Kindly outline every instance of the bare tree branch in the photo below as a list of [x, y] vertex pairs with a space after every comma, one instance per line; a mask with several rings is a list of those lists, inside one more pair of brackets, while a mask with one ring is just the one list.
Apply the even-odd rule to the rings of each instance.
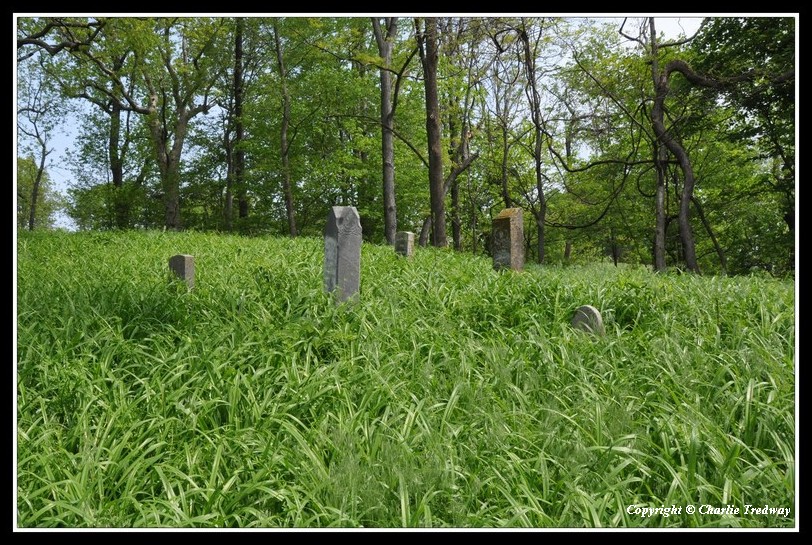
[[414, 56], [418, 51], [418, 49], [416, 46], [410, 53], [399, 71], [394, 73], [396, 74], [395, 82], [395, 86], [393, 92], [393, 98], [391, 110], [391, 115], [394, 116], [398, 103], [399, 91], [404, 74], [409, 64]]
[[661, 49], [669, 47], [678, 46], [692, 41], [707, 24], [708, 22], [708, 18], [703, 18], [703, 19], [699, 26], [693, 35], [685, 39], [671, 42], [658, 43], [658, 47]]
[[[404, 136], [392, 128], [393, 135], [403, 142], [417, 157], [428, 169], [428, 162], [414, 145]], [[366, 115], [352, 114], [339, 114], [327, 116], [327, 118], [341, 118], [345, 117], [361, 119], [380, 126], [383, 126], [380, 119]]]
[[[80, 47], [89, 45], [96, 37], [105, 25], [105, 20], [95, 21], [90, 21], [86, 23], [67, 21], [58, 18], [54, 19], [49, 19], [45, 26], [39, 31], [27, 36], [17, 39], [17, 48], [18, 50], [27, 45], [32, 45], [47, 52], [52, 56], [55, 55], [64, 49], [74, 50]], [[54, 29], [60, 29], [67, 30], [73, 28], [93, 29], [93, 33], [83, 40], [64, 40], [51, 45], [43, 39], [46, 36]], [[18, 58], [18, 61], [23, 60], [31, 56], [36, 52], [32, 52]]]
[[628, 117], [631, 120], [645, 133], [649, 136], [651, 136], [646, 127], [640, 123], [616, 97], [585, 67], [581, 63], [577, 53], [573, 53], [573, 58], [581, 70], [591, 79], [595, 82], [598, 86]]
[[459, 175], [465, 171], [479, 156], [479, 152], [476, 152], [466, 157], [460, 165], [455, 166], [449, 174], [445, 181], [443, 189], [443, 195], [447, 194], [451, 186]]
[[626, 38], [630, 40], [638, 43], [645, 48], [647, 46], [646, 45], [641, 39], [633, 37], [623, 32], [623, 29], [629, 17], [625, 17], [623, 21], [619, 30], [619, 34]]

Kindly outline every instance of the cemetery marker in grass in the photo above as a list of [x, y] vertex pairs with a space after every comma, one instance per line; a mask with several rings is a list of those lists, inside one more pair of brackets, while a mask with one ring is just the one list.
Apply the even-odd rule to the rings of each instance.
[[335, 293], [336, 301], [341, 302], [357, 296], [360, 286], [360, 267], [362, 232], [359, 215], [355, 207], [349, 206], [333, 206], [328, 216], [325, 231], [324, 285], [326, 291]]
[[185, 281], [189, 289], [194, 288], [194, 279], [195, 273], [194, 256], [190, 255], [179, 254], [171, 257], [169, 260], [170, 271], [177, 277]]
[[521, 208], [508, 208], [502, 210], [492, 222], [492, 252], [494, 269], [499, 270], [508, 268], [517, 271], [522, 271], [524, 264], [523, 212]]
[[395, 243], [394, 247], [397, 254], [410, 258], [413, 256], [414, 250], [414, 232], [401, 231], [396, 233], [395, 238]]
[[583, 305], [576, 310], [572, 319], [571, 325], [575, 328], [601, 336], [605, 336], [605, 329], [600, 312], [594, 307], [590, 305]]

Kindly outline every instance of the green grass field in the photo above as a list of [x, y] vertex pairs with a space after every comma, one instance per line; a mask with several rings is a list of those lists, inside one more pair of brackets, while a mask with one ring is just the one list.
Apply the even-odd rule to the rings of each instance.
[[[795, 322], [793, 282], [758, 277], [738, 278], [655, 275], [645, 269], [598, 264], [587, 267], [527, 267], [523, 273], [495, 272], [488, 258], [419, 247], [412, 261], [397, 257], [391, 247], [363, 245], [360, 301], [337, 307], [322, 290], [322, 239], [242, 238], [214, 234], [145, 232], [95, 233], [20, 233], [17, 242], [17, 523], [18, 527], [795, 527]], [[607, 333], [602, 339], [570, 328], [571, 313], [585, 303], [602, 311]], [[168, 258], [180, 252], [195, 255], [196, 288], [168, 281]], [[682, 507], [682, 513], [644, 517], [629, 512], [634, 507]], [[687, 514], [687, 505], [738, 508], [739, 514]], [[744, 513], [745, 505], [791, 508], [789, 516]]]

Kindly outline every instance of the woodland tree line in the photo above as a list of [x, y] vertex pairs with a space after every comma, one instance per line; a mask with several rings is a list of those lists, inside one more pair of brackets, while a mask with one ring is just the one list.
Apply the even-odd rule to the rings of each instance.
[[[667, 40], [657, 30], [657, 18], [612, 19], [516, 17], [365, 18], [359, 17], [45, 17], [17, 19], [17, 227], [46, 227], [61, 204], [81, 230], [152, 228], [214, 230], [245, 234], [320, 235], [330, 206], [354, 205], [360, 213], [365, 241], [392, 244], [397, 230], [418, 232], [420, 243], [478, 253], [486, 251], [492, 217], [507, 206], [525, 209], [527, 257], [540, 263], [581, 262], [603, 258], [695, 272], [738, 274], [762, 270], [778, 275], [794, 273], [795, 163], [795, 17], [706, 18], [695, 35]], [[68, 163], [73, 175], [66, 203], [60, 203], [49, 183], [47, 167], [56, 131], [71, 111], [82, 120]]]

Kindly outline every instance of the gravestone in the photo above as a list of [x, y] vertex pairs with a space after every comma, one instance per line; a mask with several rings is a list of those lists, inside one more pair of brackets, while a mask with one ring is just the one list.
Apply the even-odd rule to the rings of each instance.
[[605, 330], [601, 314], [596, 308], [590, 305], [583, 305], [576, 310], [572, 319], [571, 325], [575, 328], [601, 336], [605, 336]]
[[179, 254], [171, 257], [169, 260], [169, 266], [172, 273], [177, 277], [185, 281], [189, 289], [194, 288], [194, 280], [195, 272], [194, 257], [190, 255]]
[[507, 268], [517, 271], [522, 271], [524, 263], [523, 208], [508, 208], [502, 210], [492, 222], [492, 234], [491, 245], [494, 269], [498, 270]]
[[414, 251], [414, 233], [412, 232], [401, 231], [396, 233], [395, 238], [395, 252], [408, 258], [412, 258]]
[[334, 292], [338, 303], [358, 295], [360, 285], [360, 267], [362, 232], [359, 215], [355, 207], [349, 206], [333, 206], [328, 216], [324, 234], [325, 238], [324, 287], [327, 292]]

